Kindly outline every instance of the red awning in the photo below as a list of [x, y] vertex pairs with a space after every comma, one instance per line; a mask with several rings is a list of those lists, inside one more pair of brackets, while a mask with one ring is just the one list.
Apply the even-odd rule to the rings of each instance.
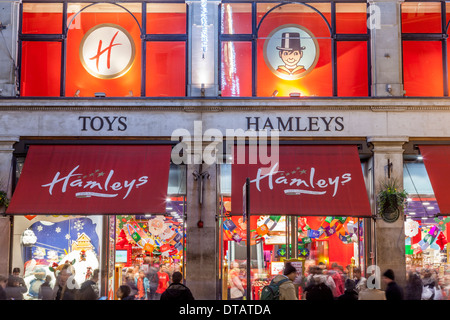
[[419, 147], [424, 163], [429, 178], [441, 213], [446, 213], [450, 214], [450, 183], [449, 185], [450, 177], [450, 146], [446, 145], [420, 145]]
[[[266, 165], [262, 165], [259, 159], [250, 164], [248, 157], [249, 146], [244, 149], [247, 159], [246, 164], [238, 164], [236, 151], [232, 168], [232, 214], [242, 214], [243, 198], [243, 186], [248, 176], [251, 180], [250, 187], [250, 214], [277, 215], [303, 215], [350, 216], [367, 217], [371, 216], [371, 210], [363, 176], [362, 169], [356, 145], [307, 145], [291, 146], [279, 146], [279, 158]], [[257, 154], [256, 150], [252, 150], [252, 155]]]
[[165, 213], [165, 202], [167, 194], [171, 147], [167, 145], [52, 145], [42, 146], [35, 145], [30, 148], [17, 186], [6, 214], [130, 214]]

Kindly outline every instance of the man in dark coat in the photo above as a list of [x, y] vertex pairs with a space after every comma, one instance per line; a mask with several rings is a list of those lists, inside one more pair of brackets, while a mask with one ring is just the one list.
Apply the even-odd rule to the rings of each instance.
[[345, 282], [345, 290], [343, 294], [338, 297], [337, 296], [337, 300], [352, 300], [350, 301], [358, 300], [358, 292], [356, 292], [355, 287], [356, 287], [354, 281], [350, 279], [347, 279]]
[[170, 285], [164, 292], [161, 296], [160, 300], [194, 300], [194, 298], [189, 288], [184, 285], [181, 283], [182, 279], [182, 274], [179, 272], [174, 272], [172, 278], [173, 281]]
[[393, 270], [389, 269], [388, 268], [383, 275], [383, 280], [387, 285], [387, 287], [385, 291], [386, 296], [386, 300], [403, 300], [404, 298], [403, 291], [401, 287], [395, 282], [395, 278]]

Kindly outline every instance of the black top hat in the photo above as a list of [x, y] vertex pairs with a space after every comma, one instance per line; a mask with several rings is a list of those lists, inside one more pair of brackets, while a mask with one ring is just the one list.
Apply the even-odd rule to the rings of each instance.
[[307, 48], [303, 46], [301, 46], [300, 37], [300, 33], [284, 32], [286, 33], [282, 33], [282, 37], [281, 46], [277, 46], [276, 49], [281, 50], [295, 51], [298, 50], [304, 50]]

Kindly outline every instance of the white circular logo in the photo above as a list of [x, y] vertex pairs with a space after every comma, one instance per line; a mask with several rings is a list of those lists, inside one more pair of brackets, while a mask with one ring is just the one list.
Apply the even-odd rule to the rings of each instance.
[[85, 69], [92, 75], [98, 78], [105, 79], [110, 79], [117, 78], [125, 74], [131, 67], [135, 58], [135, 44], [129, 32], [120, 26], [113, 24], [100, 24], [90, 29], [84, 36], [81, 42], [79, 51], [80, 59]]
[[274, 29], [265, 40], [263, 53], [266, 64], [269, 68], [276, 76], [285, 80], [295, 80], [304, 77], [312, 71], [317, 63], [319, 56], [319, 45], [314, 35], [309, 30], [302, 26], [293, 24], [287, 24]]

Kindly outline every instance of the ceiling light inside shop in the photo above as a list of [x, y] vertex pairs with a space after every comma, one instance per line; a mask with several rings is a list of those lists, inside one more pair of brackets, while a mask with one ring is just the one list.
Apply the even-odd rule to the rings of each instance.
[[423, 156], [419, 156], [418, 155], [417, 160], [423, 160]]
[[431, 209], [430, 210], [435, 208], [432, 206], [428, 206], [427, 209]]

